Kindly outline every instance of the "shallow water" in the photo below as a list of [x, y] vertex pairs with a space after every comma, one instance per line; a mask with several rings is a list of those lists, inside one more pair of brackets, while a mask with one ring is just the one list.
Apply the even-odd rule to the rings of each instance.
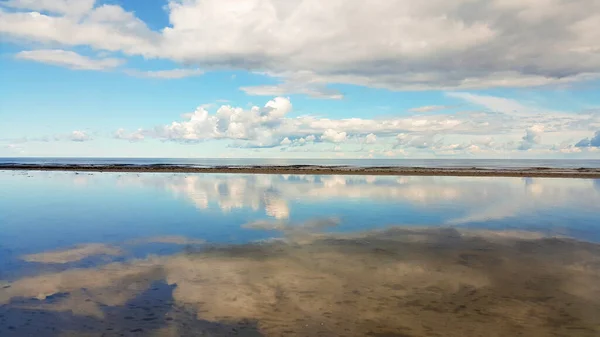
[[600, 336], [600, 180], [532, 178], [315, 176], [129, 173], [17, 172], [0, 172], [0, 336], [198, 336], [317, 336]]

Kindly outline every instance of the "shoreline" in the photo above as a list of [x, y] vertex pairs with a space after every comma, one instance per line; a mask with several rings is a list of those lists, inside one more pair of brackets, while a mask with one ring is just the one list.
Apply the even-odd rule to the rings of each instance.
[[367, 167], [296, 165], [280, 166], [223, 166], [201, 167], [157, 164], [153, 165], [65, 165], [13, 164], [0, 164], [0, 170], [15, 171], [59, 171], [82, 172], [112, 172], [135, 173], [221, 173], [244, 174], [283, 174], [306, 175], [376, 175], [399, 176], [465, 176], [506, 177], [535, 177], [558, 178], [600, 178], [600, 168], [577, 168], [579, 169], [538, 167], [510, 169], [502, 168], [436, 168], [414, 167]]

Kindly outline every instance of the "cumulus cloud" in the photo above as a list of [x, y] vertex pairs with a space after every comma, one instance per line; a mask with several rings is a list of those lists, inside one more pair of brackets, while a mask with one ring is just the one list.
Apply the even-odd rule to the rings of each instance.
[[92, 137], [87, 133], [83, 131], [77, 130], [76, 130], [66, 137], [64, 137], [68, 139], [75, 142], [83, 142], [92, 140]]
[[100, 50], [119, 52], [129, 55], [166, 59], [207, 69], [242, 69], [259, 72], [281, 80], [277, 85], [243, 88], [250, 94], [281, 95], [291, 93], [300, 93], [322, 98], [340, 98], [341, 94], [327, 87], [332, 83], [342, 83], [400, 90], [409, 90], [499, 87], [519, 87], [566, 83], [598, 78], [600, 65], [598, 22], [600, 18], [600, 2], [593, 0], [568, 1], [552, 0], [529, 0], [521, 1], [489, 0], [431, 1], [423, 2], [393, 1], [373, 2], [360, 0], [333, 1], [308, 0], [289, 2], [274, 0], [240, 0], [232, 1], [210, 0], [168, 1], [169, 26], [154, 30], [136, 16], [117, 5], [95, 5], [93, 0], [12, 0], [1, 3], [10, 10], [0, 9], [0, 32], [14, 38], [68, 46], [85, 46]]
[[526, 133], [523, 137], [518, 149], [521, 150], [528, 150], [532, 148], [535, 144], [540, 144], [541, 140], [541, 137], [544, 132], [544, 127], [541, 125], [535, 125], [526, 129]]
[[436, 135], [431, 133], [421, 134], [411, 134], [401, 133], [396, 136], [396, 147], [410, 147], [420, 149], [426, 149], [441, 145], [443, 143], [440, 141], [435, 140]]
[[595, 136], [590, 139], [591, 138], [586, 138], [579, 141], [579, 142], [574, 146], [578, 148], [587, 147], [600, 147], [600, 131], [596, 131]]
[[134, 142], [143, 140], [145, 139], [144, 132], [144, 131], [140, 129], [134, 132], [132, 132], [128, 133], [126, 130], [121, 128], [117, 130], [114, 134], [114, 138], [119, 139], [125, 140], [129, 140], [130, 142]]
[[266, 103], [262, 108], [255, 106], [248, 110], [241, 108], [224, 105], [219, 108], [214, 115], [210, 115], [205, 106], [198, 107], [193, 113], [185, 115], [186, 121], [180, 122], [174, 122], [169, 125], [159, 126], [151, 130], [145, 132], [156, 138], [187, 142], [194, 142], [212, 139], [230, 139], [247, 141], [247, 145], [263, 147], [278, 145], [284, 138], [279, 139], [273, 134], [273, 130], [278, 127], [284, 121], [284, 117], [292, 110], [292, 104], [288, 98], [278, 97]]
[[81, 55], [72, 51], [60, 50], [34, 50], [30, 51], [24, 51], [17, 53], [15, 57], [19, 59], [34, 61], [68, 68], [78, 70], [103, 70], [112, 69], [124, 64], [125, 60], [114, 58], [102, 58], [96, 59]]
[[377, 139], [377, 136], [375, 134], [371, 133], [365, 137], [365, 143], [368, 144], [372, 144], [376, 143]]
[[343, 131], [337, 132], [336, 130], [330, 129], [325, 130], [325, 131], [321, 137], [321, 140], [324, 141], [334, 143], [340, 143], [346, 141], [347, 137], [347, 133]]
[[287, 137], [283, 139], [280, 143], [280, 145], [286, 146], [291, 144], [293, 142]]
[[[354, 146], [365, 153], [376, 145], [387, 150], [411, 149], [419, 152], [428, 151], [431, 155], [438, 154], [478, 153], [485, 154], [532, 149], [567, 153], [562, 143], [572, 144], [574, 139], [582, 139], [591, 125], [600, 125], [596, 115], [587, 113], [575, 114], [539, 109], [519, 102], [498, 97], [462, 93], [457, 96], [486, 106], [486, 111], [413, 115], [370, 119], [360, 118], [335, 119], [318, 117], [311, 115], [291, 116], [293, 106], [289, 98], [277, 97], [269, 101], [263, 106], [239, 107], [224, 105], [216, 108], [212, 105], [200, 105], [194, 112], [183, 114], [183, 120], [164, 125], [130, 131], [119, 129], [114, 134], [114, 138], [132, 141], [155, 139], [189, 143], [213, 140], [230, 140], [230, 147], [249, 148], [287, 147], [287, 151], [297, 152], [308, 151], [324, 151], [324, 143], [332, 143], [347, 151]], [[541, 137], [543, 132], [553, 132], [553, 137], [547, 138], [548, 143], [544, 143]], [[383, 155], [382, 151], [372, 155]]]

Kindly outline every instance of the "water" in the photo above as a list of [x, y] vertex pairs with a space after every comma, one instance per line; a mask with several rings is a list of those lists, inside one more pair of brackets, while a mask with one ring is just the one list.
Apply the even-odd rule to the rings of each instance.
[[210, 336], [366, 336], [489, 336], [528, 335], [599, 336], [600, 324], [600, 180], [523, 178], [253, 175], [137, 173], [95, 173], [0, 171], [0, 336], [196, 336], [203, 331]]
[[556, 159], [422, 159], [285, 159], [281, 158], [275, 159], [269, 159], [247, 158], [243, 159], [223, 158], [36, 158], [18, 157], [16, 158], [0, 158], [0, 164], [46, 164], [69, 165], [113, 165], [117, 164], [140, 165], [166, 164], [204, 167], [225, 166], [262, 166], [285, 165], [306, 165], [372, 167], [390, 166], [405, 167], [450, 168], [469, 168], [473, 167], [490, 169], [499, 168], [524, 168], [539, 167], [562, 168], [600, 168], [600, 159], [580, 159], [576, 160]]

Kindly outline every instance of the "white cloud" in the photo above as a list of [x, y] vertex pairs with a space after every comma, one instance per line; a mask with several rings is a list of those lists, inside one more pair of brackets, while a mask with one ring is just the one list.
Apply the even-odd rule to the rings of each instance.
[[204, 72], [199, 69], [172, 69], [168, 70], [147, 71], [131, 70], [127, 70], [126, 73], [134, 76], [150, 78], [171, 79], [177, 79], [202, 75]]
[[365, 143], [368, 144], [372, 144], [376, 143], [377, 139], [377, 136], [375, 134], [371, 133], [365, 137]]
[[129, 140], [130, 142], [134, 142], [143, 140], [145, 139], [144, 132], [144, 131], [140, 129], [134, 132], [128, 133], [126, 130], [122, 129], [118, 129], [114, 134], [114, 138], [119, 139], [125, 140]]
[[336, 130], [331, 129], [327, 129], [322, 135], [320, 138], [323, 141], [335, 143], [340, 143], [346, 141], [347, 137], [347, 133], [344, 131], [337, 132]]
[[535, 125], [526, 129], [526, 133], [523, 137], [520, 145], [518, 150], [527, 150], [531, 149], [535, 145], [541, 143], [541, 137], [544, 132], [544, 125]]
[[274, 136], [273, 129], [279, 127], [287, 113], [291, 111], [292, 105], [288, 98], [278, 97], [267, 102], [263, 108], [255, 106], [247, 110], [241, 108], [224, 105], [219, 108], [214, 115], [210, 115], [205, 106], [200, 106], [193, 113], [186, 115], [186, 121], [180, 122], [174, 122], [169, 125], [161, 126], [145, 132], [156, 138], [159, 138], [178, 141], [191, 142], [213, 139], [230, 139], [248, 141], [248, 145], [261, 147], [277, 145], [283, 138], [279, 139]]
[[455, 98], [458, 98], [473, 104], [483, 107], [492, 112], [515, 113], [531, 112], [531, 108], [527, 107], [515, 100], [500, 97], [492, 96], [479, 95], [463, 92], [450, 92], [445, 95]]
[[24, 51], [17, 53], [15, 57], [19, 59], [34, 61], [68, 68], [78, 70], [103, 70], [112, 69], [120, 66], [125, 62], [123, 59], [111, 58], [105, 58], [95, 59], [75, 53], [75, 52], [63, 50], [33, 50], [31, 51]]
[[285, 146], [289, 145], [293, 142], [287, 137], [285, 137], [280, 143], [280, 145]]
[[53, 43], [68, 46], [89, 46], [97, 50], [112, 51], [120, 51], [130, 55], [141, 55], [150, 56], [152, 51], [156, 51], [156, 45], [161, 35], [150, 30], [145, 23], [137, 18], [130, 12], [124, 11], [121, 7], [113, 5], [103, 5], [88, 12], [82, 18], [69, 16], [57, 16], [47, 15], [37, 12], [7, 12], [0, 7], [0, 33], [15, 37], [15, 38], [44, 43]]
[[[547, 0], [543, 6], [536, 0], [513, 1], [499, 0], [436, 0], [424, 2], [394, 1], [335, 0], [331, 1], [309, 0], [288, 2], [277, 0], [206, 0], [168, 1], [169, 26], [154, 31], [132, 13], [114, 5], [104, 5], [92, 8], [93, 0], [13, 0], [2, 4], [18, 10], [0, 10], [0, 32], [14, 38], [72, 46], [88, 46], [98, 50], [115, 51], [152, 58], [160, 58], [195, 65], [205, 69], [243, 69], [263, 73], [281, 80], [279, 85], [242, 88], [250, 94], [273, 95], [297, 93], [326, 98], [339, 98], [343, 95], [328, 87], [332, 83], [345, 83], [400, 90], [534, 86], [565, 83], [598, 78], [600, 66], [597, 25], [599, 18], [600, 4], [597, 0], [561, 1]], [[47, 15], [42, 12], [51, 12], [57, 15]]]
[[39, 11], [46, 11], [54, 13], [70, 15], [80, 15], [90, 11], [93, 7], [96, 0], [7, 0], [9, 1], [4, 1], [0, 4], [17, 9], [25, 9]]
[[[600, 202], [600, 191], [595, 186], [593, 181], [584, 179], [566, 180], [556, 179], [488, 179], [480, 177], [417, 177], [351, 176], [334, 175], [319, 177], [301, 175], [289, 180], [277, 175], [245, 176], [217, 175], [193, 176], [137, 175], [124, 175], [118, 179], [123, 184], [133, 184], [169, 190], [195, 204], [202, 210], [216, 204], [224, 213], [235, 209], [246, 208], [255, 210], [262, 209], [268, 216], [279, 219], [287, 218], [292, 211], [293, 201], [304, 200], [316, 201], [343, 198], [404, 202], [426, 207], [432, 203], [452, 203], [464, 206], [464, 211], [448, 217], [449, 223], [456, 224], [511, 217], [516, 214], [542, 208], [552, 209], [559, 205], [576, 205], [582, 209], [594, 209]], [[403, 151], [389, 151], [389, 157], [401, 156]], [[198, 205], [199, 195], [203, 201]], [[576, 199], [580, 203], [572, 203]], [[577, 198], [583, 195], [587, 197]]]
[[[596, 115], [592, 113], [571, 114], [560, 112], [541, 110], [516, 101], [506, 102], [499, 97], [483, 96], [485, 101], [495, 112], [465, 112], [457, 114], [446, 113], [416, 116], [412, 115], [374, 119], [355, 118], [339, 119], [321, 118], [309, 115], [290, 117], [293, 107], [289, 98], [277, 97], [267, 102], [263, 107], [253, 106], [246, 108], [223, 105], [212, 111], [212, 105], [200, 105], [193, 113], [182, 114], [183, 120], [130, 132], [120, 129], [115, 134], [115, 138], [137, 141], [149, 138], [187, 143], [226, 139], [232, 141], [230, 147], [286, 147], [289, 152], [330, 152], [332, 148], [321, 143], [345, 144], [339, 151], [367, 152], [376, 146], [380, 152], [370, 153], [376, 156], [383, 155], [385, 151], [408, 149], [415, 153], [427, 153], [431, 156], [460, 154], [497, 155], [504, 153], [516, 153], [520, 150], [551, 151], [557, 154], [589, 134], [589, 128], [597, 124]], [[482, 96], [468, 94], [470, 98], [478, 99]], [[515, 114], [513, 106], [519, 106], [519, 111]], [[543, 140], [542, 133], [549, 134]]]
[[331, 99], [338, 100], [344, 97], [340, 92], [329, 88], [322, 84], [296, 83], [289, 81], [281, 84], [275, 85], [249, 86], [239, 88], [248, 95], [265, 96], [275, 96], [284, 95], [289, 93], [300, 94], [304, 94], [314, 98]]
[[83, 131], [78, 130], [74, 131], [67, 137], [66, 138], [72, 141], [77, 142], [83, 142], [92, 140], [92, 137], [84, 131]]
[[423, 106], [409, 109], [408, 111], [411, 112], [415, 112], [419, 113], [426, 112], [431, 112], [435, 111], [444, 110], [452, 108], [452, 106], [438, 105], [431, 105], [427, 106]]

